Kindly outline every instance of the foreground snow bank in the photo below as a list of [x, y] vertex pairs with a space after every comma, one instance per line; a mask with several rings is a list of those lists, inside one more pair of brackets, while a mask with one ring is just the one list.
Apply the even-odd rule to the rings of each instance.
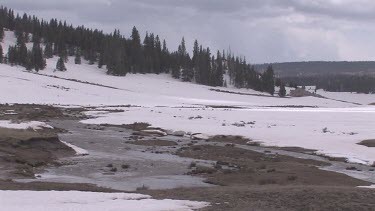
[[73, 211], [95, 211], [118, 210], [145, 211], [164, 211], [168, 210], [179, 211], [190, 211], [202, 208], [208, 206], [208, 203], [202, 202], [185, 201], [177, 200], [156, 200], [147, 195], [123, 193], [93, 193], [89, 192], [67, 191], [62, 192], [50, 191], [0, 191], [0, 210], [13, 211], [22, 211], [26, 210], [31, 211], [41, 211], [45, 210], [64, 211], [68, 210]]
[[30, 129], [35, 130], [33, 131], [44, 129], [44, 128], [53, 129], [53, 127], [45, 123], [36, 121], [25, 122], [17, 123], [13, 122], [9, 120], [0, 120], [0, 128], [17, 129], [24, 129], [22, 130]]

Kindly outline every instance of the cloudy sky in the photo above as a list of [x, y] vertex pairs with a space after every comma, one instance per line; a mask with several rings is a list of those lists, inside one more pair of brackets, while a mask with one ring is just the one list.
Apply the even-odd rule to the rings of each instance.
[[183, 35], [191, 49], [194, 39], [198, 39], [201, 44], [209, 46], [214, 50], [221, 49], [230, 49], [240, 55], [245, 56], [249, 62], [256, 63], [270, 62], [320, 60], [375, 60], [375, 0], [369, 0], [31, 0], [2, 0], [1, 4], [14, 9], [19, 12], [26, 12], [47, 19], [54, 17], [65, 20], [75, 25], [82, 24], [109, 32], [117, 28], [126, 36], [130, 36], [131, 27], [135, 25], [143, 35], [147, 31], [153, 32], [166, 39], [170, 49], [175, 50]]

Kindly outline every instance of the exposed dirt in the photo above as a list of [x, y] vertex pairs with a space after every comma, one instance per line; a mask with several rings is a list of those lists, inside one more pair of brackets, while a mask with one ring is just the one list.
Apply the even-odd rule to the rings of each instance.
[[136, 145], [145, 146], [177, 146], [178, 144], [176, 142], [172, 141], [157, 139], [153, 140], [139, 140], [126, 142], [128, 143]]
[[[56, 161], [57, 159], [69, 156], [74, 156], [75, 154], [74, 150], [59, 141], [57, 134], [64, 131], [57, 128], [55, 129], [31, 130], [20, 130], [0, 128], [0, 166], [1, 172], [0, 177], [5, 179], [10, 178], [14, 179], [19, 178], [34, 178], [34, 168], [50, 164], [59, 165]], [[15, 104], [11, 105], [5, 104], [0, 106], [0, 120], [10, 120], [15, 122], [36, 121], [48, 122], [52, 120], [61, 119], [82, 117], [81, 111], [84, 109], [80, 108], [70, 109], [65, 109], [44, 105], [31, 105]]]
[[97, 186], [89, 184], [80, 184], [60, 183], [40, 182], [22, 183], [14, 182], [10, 180], [1, 180], [0, 178], [0, 189], [3, 190], [26, 190], [47, 191], [51, 190], [64, 191], [79, 191], [100, 192], [118, 192], [118, 191], [106, 188], [97, 187]]
[[357, 144], [369, 147], [375, 147], [375, 139], [370, 139], [372, 140], [365, 140]]
[[58, 158], [75, 155], [75, 151], [59, 141], [57, 135], [53, 131], [47, 130], [40, 131], [5, 129], [0, 127], [0, 166], [2, 170], [2, 178], [30, 178], [34, 177], [34, 167], [37, 167], [55, 163]]
[[207, 182], [218, 186], [210, 188], [198, 188], [166, 190], [157, 191], [153, 190], [141, 191], [157, 198], [185, 199], [211, 202], [212, 206], [203, 211], [217, 211], [224, 210], [243, 211], [297, 210], [374, 210], [375, 201], [369, 199], [375, 196], [375, 191], [356, 188], [356, 186], [369, 185], [369, 183], [341, 174], [320, 170], [317, 166], [327, 165], [327, 163], [311, 160], [304, 160], [280, 155], [260, 153], [229, 146], [225, 147], [204, 145], [184, 148], [178, 152], [178, 156], [207, 160], [217, 161], [215, 166], [200, 166], [195, 164], [191, 165], [191, 174], [205, 177]]
[[[287, 156], [272, 154], [265, 154], [229, 146], [225, 147], [205, 145], [206, 146], [195, 146], [188, 148], [184, 148], [177, 153], [179, 156], [205, 160], [209, 160], [218, 161], [215, 167], [218, 171], [212, 174], [205, 175], [209, 183], [224, 185], [264, 185], [270, 184], [285, 185], [320, 185], [355, 186], [366, 185], [370, 184], [344, 175], [318, 169], [316, 166], [329, 165], [323, 162], [312, 160], [299, 159]], [[231, 166], [234, 169], [230, 170]]]
[[27, 121], [39, 121], [48, 122], [54, 119], [82, 119], [86, 117], [81, 113], [87, 109], [84, 108], [71, 108], [67, 109], [63, 108], [59, 108], [47, 105], [23, 104], [11, 104], [13, 105], [5, 104], [0, 104], [0, 120]]
[[245, 145], [253, 141], [250, 139], [248, 139], [241, 136], [233, 136], [219, 135], [217, 136], [211, 137], [208, 141], [216, 142], [231, 143], [236, 144], [240, 144]]
[[163, 198], [178, 199], [183, 199], [199, 201], [207, 201], [211, 202], [211, 206], [204, 209], [201, 211], [303, 211], [307, 210], [316, 211], [374, 211], [375, 201], [373, 200], [375, 196], [375, 191], [373, 190], [345, 187], [323, 186], [252, 186], [242, 185], [240, 186], [224, 186], [211, 188], [180, 189], [156, 191], [144, 191], [143, 193], [151, 194], [154, 198], [165, 199]]

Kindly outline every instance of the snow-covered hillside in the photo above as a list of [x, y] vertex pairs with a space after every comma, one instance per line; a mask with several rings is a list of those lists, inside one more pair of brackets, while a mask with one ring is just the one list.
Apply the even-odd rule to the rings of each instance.
[[[37, 74], [33, 72], [28, 72], [23, 68], [0, 64], [0, 89], [1, 94], [0, 103], [22, 103], [55, 104], [69, 106], [106, 106], [117, 105], [121, 106], [130, 105], [139, 106], [135, 108], [124, 107], [125, 112], [119, 113], [89, 113], [100, 118], [85, 121], [85, 123], [94, 123], [125, 124], [137, 122], [147, 122], [155, 126], [167, 129], [189, 131], [193, 133], [203, 133], [211, 135], [241, 135], [262, 142], [266, 145], [293, 146], [315, 149], [324, 154], [346, 157], [352, 161], [370, 164], [375, 160], [375, 149], [356, 144], [362, 140], [375, 138], [375, 132], [372, 127], [375, 123], [375, 107], [367, 105], [375, 101], [375, 95], [361, 95], [346, 93], [334, 93], [318, 92], [332, 99], [311, 97], [295, 98], [279, 98], [251, 90], [228, 88], [215, 88], [221, 91], [215, 90], [211, 87], [183, 82], [173, 79], [168, 75], [136, 75], [130, 74], [125, 77], [108, 76], [105, 69], [100, 69], [93, 65], [84, 64], [76, 65], [71, 57], [66, 65], [68, 72], [54, 72], [57, 58], [47, 60], [47, 68]], [[12, 34], [7, 33], [3, 45], [13, 41]], [[324, 127], [329, 131], [323, 132]]]

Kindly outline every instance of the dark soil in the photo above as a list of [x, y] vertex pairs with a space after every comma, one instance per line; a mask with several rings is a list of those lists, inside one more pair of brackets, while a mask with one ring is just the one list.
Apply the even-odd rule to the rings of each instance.
[[40, 182], [22, 183], [14, 182], [10, 180], [1, 180], [0, 178], [0, 189], [3, 190], [26, 190], [47, 191], [53, 190], [60, 191], [78, 191], [99, 192], [118, 192], [118, 191], [106, 188], [97, 187], [97, 186], [89, 184], [80, 184], [74, 183], [76, 184], [64, 183], [54, 183]]
[[[223, 185], [227, 186], [232, 185], [265, 185], [269, 184], [286, 185], [313, 185], [354, 186], [369, 185], [369, 183], [358, 180], [345, 175], [318, 169], [316, 166], [323, 166], [328, 164], [323, 162], [312, 160], [299, 159], [287, 156], [279, 155], [269, 155], [248, 150], [232, 147], [224, 147], [205, 145], [207, 146], [195, 146], [181, 150], [177, 154], [182, 157], [186, 157], [198, 159], [218, 161], [218, 164], [214, 167], [218, 169], [216, 173], [205, 175], [209, 183]], [[226, 168], [227, 166], [232, 168]]]
[[0, 166], [3, 166], [2, 176], [12, 178], [34, 178], [34, 167], [44, 166], [48, 164], [53, 164], [58, 159], [63, 157], [75, 155], [75, 151], [58, 140], [57, 134], [49, 130], [38, 131], [38, 132], [30, 130], [17, 130], [0, 128]]
[[373, 190], [346, 187], [324, 186], [254, 186], [242, 185], [240, 186], [222, 186], [211, 188], [178, 189], [155, 191], [149, 190], [143, 192], [151, 195], [156, 198], [162, 199], [166, 198], [177, 199], [183, 199], [199, 201], [207, 201], [211, 202], [211, 206], [204, 209], [201, 211], [371, 211], [375, 210], [375, 201], [373, 200], [375, 196], [375, 191]]
[[253, 141], [250, 139], [248, 139], [241, 136], [234, 136], [218, 135], [219, 136], [215, 136], [209, 139], [208, 141], [215, 142], [222, 142], [226, 143], [239, 144], [246, 145], [247, 143]]
[[162, 140], [157, 139], [153, 140], [139, 140], [126, 142], [128, 143], [136, 145], [145, 146], [175, 146], [179, 145], [175, 142], [173, 141]]
[[369, 183], [341, 174], [320, 170], [317, 166], [328, 165], [327, 163], [311, 160], [298, 159], [286, 156], [265, 154], [228, 146], [224, 147], [205, 145], [207, 146], [194, 146], [180, 150], [178, 156], [217, 161], [215, 166], [210, 167], [192, 166], [191, 174], [205, 177], [207, 182], [218, 186], [207, 188], [183, 188], [171, 190], [146, 190], [140, 192], [152, 195], [156, 198], [161, 198], [181, 199], [210, 202], [212, 206], [202, 210], [206, 211], [286, 211], [315, 210], [329, 211], [334, 210], [374, 210], [375, 203], [372, 199], [375, 195], [374, 190], [356, 188], [356, 186], [369, 185]]

